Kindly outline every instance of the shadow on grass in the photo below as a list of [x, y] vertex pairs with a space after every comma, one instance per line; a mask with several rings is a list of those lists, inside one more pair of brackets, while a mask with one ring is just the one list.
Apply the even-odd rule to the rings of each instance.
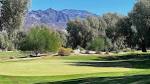
[[127, 54], [129, 55], [116, 56], [108, 56], [97, 59], [96, 60], [102, 59], [107, 61], [118, 60], [143, 60], [147, 59], [145, 60], [150, 59], [150, 54]]
[[100, 57], [100, 59], [97, 59], [93, 61], [85, 62], [72, 62], [71, 65], [76, 66], [84, 66], [99, 67], [118, 67], [129, 68], [144, 69], [150, 69], [150, 56], [145, 54], [141, 55], [140, 55], [136, 54], [138, 55], [134, 55], [120, 56], [112, 56]]
[[[131, 68], [146, 69], [150, 69], [150, 55], [146, 54], [141, 55], [137, 54], [135, 55], [134, 53], [134, 55], [118, 56], [111, 56], [101, 57], [92, 61], [82, 62], [72, 62], [71, 65], [74, 66], [83, 66], [100, 67], [118, 67]], [[83, 78], [68, 80], [52, 82], [47, 82], [35, 83], [38, 84], [150, 84], [150, 75], [135, 75], [133, 76], [129, 76], [113, 77], [103, 77], [87, 78]]]
[[136, 76], [132, 76], [118, 77], [104, 77], [90, 78], [83, 78], [70, 80], [60, 81], [55, 82], [51, 82], [37, 83], [35, 84], [150, 84], [150, 75], [140, 75]]
[[130, 68], [145, 69], [149, 69], [150, 67], [150, 60], [132, 60], [128, 61], [106, 61], [92, 62], [75, 62], [70, 65], [77, 66], [84, 66], [99, 67], [115, 67]]

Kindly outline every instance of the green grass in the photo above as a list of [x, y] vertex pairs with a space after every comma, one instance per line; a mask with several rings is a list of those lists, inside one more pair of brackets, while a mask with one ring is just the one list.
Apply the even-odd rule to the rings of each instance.
[[[130, 83], [137, 84], [146, 84], [150, 83], [149, 78], [150, 80], [150, 57], [149, 53], [124, 53], [119, 55], [111, 56], [93, 56], [95, 55], [87, 56], [72, 56], [64, 57], [56, 56], [58, 57], [53, 56], [26, 60], [1, 61], [0, 64], [0, 84], [76, 84], [80, 83], [87, 84], [119, 84], [117, 83], [126, 84]], [[10, 51], [9, 54], [5, 52], [3, 55], [11, 56]], [[14, 56], [18, 54], [18, 53], [14, 52]], [[0, 55], [1, 59], [2, 55]], [[19, 57], [22, 55], [18, 56]]]
[[[101, 73], [85, 74], [80, 74], [70, 75], [54, 76], [20, 76], [22, 77], [18, 76], [0, 76], [0, 84], [37, 84], [35, 83], [47, 84], [48, 82], [54, 84], [52, 83], [56, 84], [54, 83], [61, 84], [72, 84], [72, 83], [76, 84], [81, 83], [77, 80], [83, 80], [85, 82], [89, 81], [90, 78], [91, 82], [90, 80], [91, 83], [89, 84], [94, 84], [93, 79], [94, 77], [94, 79], [97, 78], [101, 78], [99, 79], [104, 78], [117, 78], [118, 76], [118, 79], [121, 78], [133, 76], [136, 76], [134, 77], [135, 79], [137, 75], [140, 76], [141, 74], [143, 75], [142, 79], [143, 78], [145, 78], [146, 81], [147, 80], [149, 79], [146, 77], [144, 77], [144, 75], [142, 74], [148, 74], [146, 73], [139, 73], [141, 71], [136, 71], [138, 72], [125, 72], [111, 73], [113, 72], [105, 73]], [[129, 82], [127, 81], [123, 81], [122, 79], [122, 82], [126, 82], [126, 84]], [[65, 82], [67, 83], [60, 83], [62, 82], [66, 81]], [[102, 81], [100, 80], [96, 80], [100, 82]], [[119, 81], [115, 81], [118, 82], [119, 84]], [[140, 80], [139, 78], [138, 82]], [[75, 83], [73, 82], [76, 81]]]
[[25, 56], [25, 53], [18, 51], [1, 51], [0, 54], [0, 61], [6, 60], [12, 58], [17, 58]]
[[0, 63], [0, 73], [1, 75], [18, 76], [49, 76], [64, 75], [81, 74], [97, 73], [102, 72], [122, 72], [129, 71], [133, 70], [128, 68], [114, 67], [100, 67], [84, 66], [79, 66], [73, 65], [78, 61], [68, 60], [63, 60], [49, 59], [45, 58], [47, 59], [41, 59], [26, 61], [9, 62], [4, 62]]
[[68, 80], [53, 82], [49, 82], [37, 83], [40, 84], [149, 84], [150, 82], [149, 78], [150, 80], [150, 75], [137, 75], [139, 76], [136, 75], [134, 76], [126, 76], [112, 77], [97, 77], [93, 78], [95, 77], [91, 78], [84, 78], [76, 79]]

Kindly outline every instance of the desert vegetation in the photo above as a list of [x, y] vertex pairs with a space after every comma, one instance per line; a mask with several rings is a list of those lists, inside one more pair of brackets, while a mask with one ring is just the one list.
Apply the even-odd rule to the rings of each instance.
[[[25, 15], [27, 13], [30, 1], [16, 1], [2, 0], [1, 3], [1, 34], [0, 32], [1, 38], [1, 49], [6, 50], [20, 50], [37, 51], [41, 52], [42, 51], [59, 51], [57, 50], [61, 47], [76, 49], [81, 48], [86, 50], [103, 51], [109, 51], [107, 52], [114, 51], [118, 51], [129, 48], [135, 50], [140, 49], [144, 52], [146, 52], [149, 47], [149, 10], [146, 10], [150, 7], [147, 0], [137, 1], [132, 11], [130, 12], [129, 12], [128, 16], [124, 16], [116, 13], [108, 13], [104, 14], [101, 16], [90, 16], [85, 19], [82, 19], [78, 18], [74, 20], [69, 21], [66, 28], [66, 32], [58, 30], [55, 30], [47, 26], [41, 25], [34, 26], [29, 29], [28, 31], [24, 31], [23, 24]], [[16, 5], [22, 7], [17, 8]], [[24, 45], [24, 50], [23, 48]], [[28, 48], [26, 47], [29, 46]]]
[[90, 16], [84, 19], [77, 18], [68, 22], [64, 31], [58, 30], [52, 27], [45, 25], [35, 25], [25, 30], [24, 26], [25, 17], [29, 10], [31, 4], [31, 0], [0, 0], [0, 58], [0, 84], [60, 84], [75, 84], [82, 83], [97, 84], [101, 83], [106, 84], [115, 84], [119, 83], [124, 84], [131, 83], [142, 84], [146, 84], [150, 83], [149, 78], [150, 80], [150, 50], [149, 52], [150, 44], [149, 46], [150, 40], [150, 1], [148, 0], [137, 0], [132, 10], [126, 16], [116, 13], [107, 13], [100, 16]]

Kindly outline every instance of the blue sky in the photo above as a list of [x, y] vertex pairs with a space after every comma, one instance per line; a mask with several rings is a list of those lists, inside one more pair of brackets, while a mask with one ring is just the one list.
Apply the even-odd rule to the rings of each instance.
[[122, 14], [127, 15], [128, 12], [131, 11], [136, 0], [32, 0], [32, 3], [31, 10], [40, 10], [38, 9], [44, 10], [50, 8], [57, 9], [55, 10], [70, 9], [85, 10], [86, 10], [93, 13], [100, 15], [104, 13], [111, 12], [116, 12]]

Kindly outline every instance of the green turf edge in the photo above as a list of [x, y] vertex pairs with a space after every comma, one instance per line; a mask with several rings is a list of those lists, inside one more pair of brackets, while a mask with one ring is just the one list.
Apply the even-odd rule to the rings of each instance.
[[105, 73], [107, 72], [100, 73], [84, 74], [67, 75], [55, 76], [0, 76], [0, 84], [32, 84], [46, 82], [50, 82], [61, 81], [66, 80], [77, 79], [82, 78], [97, 77], [117, 77], [126, 76], [141, 75], [150, 75], [150, 71], [146, 70], [135, 70], [135, 71], [119, 72], [109, 72]]

